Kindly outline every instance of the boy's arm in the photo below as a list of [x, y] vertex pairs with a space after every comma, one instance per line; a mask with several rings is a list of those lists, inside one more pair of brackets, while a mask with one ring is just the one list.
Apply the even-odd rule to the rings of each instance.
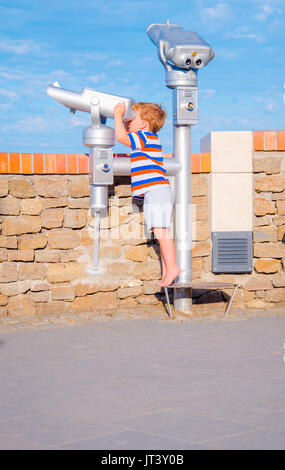
[[124, 103], [118, 103], [114, 108], [115, 133], [116, 139], [121, 143], [127, 146], [131, 147], [131, 141], [126, 130], [124, 126], [123, 119], [123, 115], [125, 114], [126, 108]]

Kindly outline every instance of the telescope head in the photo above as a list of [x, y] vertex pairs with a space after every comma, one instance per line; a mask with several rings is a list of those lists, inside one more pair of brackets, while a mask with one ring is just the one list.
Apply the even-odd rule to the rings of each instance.
[[206, 66], [210, 60], [214, 57], [214, 52], [209, 44], [204, 41], [196, 32], [186, 31], [179, 25], [172, 25], [168, 22], [165, 24], [153, 24], [148, 27], [147, 32], [148, 35], [152, 41], [158, 48], [158, 54], [160, 60], [166, 69], [171, 75], [173, 81], [173, 72], [182, 72], [184, 77], [184, 80], [191, 79], [195, 81], [195, 77], [198, 70]]
[[74, 92], [61, 87], [58, 82], [48, 86], [47, 90], [47, 94], [68, 108], [73, 112], [77, 110], [83, 111], [91, 113], [93, 104], [96, 103], [98, 106], [100, 116], [104, 118], [114, 118], [113, 110], [115, 105], [119, 103], [124, 102], [126, 106], [126, 111], [123, 117], [124, 120], [131, 120], [135, 118], [135, 112], [133, 109], [133, 105], [134, 101], [130, 98], [101, 92], [88, 88], [83, 88], [81, 93]]

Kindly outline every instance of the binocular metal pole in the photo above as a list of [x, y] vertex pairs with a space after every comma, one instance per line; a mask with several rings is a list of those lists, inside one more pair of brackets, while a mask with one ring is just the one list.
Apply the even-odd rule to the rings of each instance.
[[[175, 205], [174, 216], [176, 261], [181, 270], [177, 281], [179, 283], [190, 283], [192, 280], [192, 222], [191, 199], [191, 127], [188, 125], [174, 125], [174, 131], [173, 135], [174, 139], [174, 156], [181, 164], [181, 168], [175, 177]], [[174, 308], [185, 313], [191, 312], [192, 306], [192, 289], [188, 288], [174, 289]]]
[[[88, 271], [92, 274], [99, 273], [99, 249], [100, 225], [100, 219], [101, 211], [108, 207], [108, 185], [98, 185], [90, 184], [90, 196], [91, 216], [94, 217], [94, 227], [93, 260], [93, 269]], [[89, 160], [93, 157], [93, 149], [90, 149]]]
[[100, 225], [100, 210], [95, 210], [94, 217], [94, 234], [93, 255], [93, 273], [95, 273], [99, 272], [99, 245]]
[[180, 285], [179, 289], [174, 287], [174, 308], [185, 313], [190, 313], [192, 310], [192, 287], [185, 287], [192, 283], [192, 202], [191, 179], [192, 175], [191, 168], [191, 126], [196, 123], [198, 119], [197, 96], [197, 76], [195, 71], [189, 71], [182, 77], [178, 74], [177, 70], [166, 68], [167, 87], [172, 88], [173, 100], [173, 150], [175, 159], [180, 162], [181, 168], [175, 178], [175, 206], [174, 211], [175, 243], [176, 259], [181, 271], [175, 282]]

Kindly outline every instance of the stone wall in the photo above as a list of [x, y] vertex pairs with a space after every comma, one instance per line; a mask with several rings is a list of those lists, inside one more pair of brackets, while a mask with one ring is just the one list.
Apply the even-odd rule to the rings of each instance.
[[[95, 314], [107, 311], [147, 308], [151, 311], [157, 307], [161, 308], [164, 301], [164, 291], [155, 285], [161, 274], [161, 264], [158, 242], [145, 232], [142, 208], [142, 203], [132, 203], [129, 177], [115, 177], [115, 184], [109, 188], [109, 207], [101, 218], [100, 237], [100, 274], [92, 274], [94, 234], [94, 220], [90, 213], [89, 202], [88, 157], [83, 155], [0, 154], [0, 316], [4, 316], [64, 314], [88, 312]], [[240, 283], [232, 307], [257, 308], [285, 307], [285, 150], [271, 149], [267, 138], [267, 152], [255, 143], [253, 155], [253, 256], [253, 272], [248, 274], [216, 274], [212, 273], [211, 250], [211, 235], [209, 223], [209, 188], [211, 165], [211, 155], [194, 155], [192, 161], [193, 262], [193, 281], [222, 281]], [[221, 307], [232, 291], [193, 290], [193, 310], [206, 304], [211, 308]]]
[[281, 305], [285, 306], [285, 194], [285, 152], [273, 152], [255, 151], [253, 155], [254, 199], [254, 275], [250, 283], [250, 287], [252, 291], [256, 291], [256, 298], [267, 306], [271, 306], [277, 303]]
[[[100, 240], [100, 274], [89, 274], [93, 261], [93, 218], [90, 214], [89, 203], [89, 188], [88, 175], [0, 175], [0, 204], [1, 222], [0, 245], [0, 314], [12, 316], [32, 314], [43, 315], [51, 313], [84, 312], [96, 312], [121, 308], [160, 305], [163, 297], [161, 289], [156, 286], [156, 281], [160, 279], [161, 265], [157, 241], [147, 237], [144, 227], [142, 204], [132, 204], [129, 177], [116, 177], [114, 186], [109, 188], [109, 208], [101, 219]], [[198, 243], [193, 253], [193, 278], [199, 278], [205, 266], [209, 265], [210, 248], [207, 224], [207, 175], [195, 174], [193, 178], [193, 199], [197, 209], [197, 237]]]

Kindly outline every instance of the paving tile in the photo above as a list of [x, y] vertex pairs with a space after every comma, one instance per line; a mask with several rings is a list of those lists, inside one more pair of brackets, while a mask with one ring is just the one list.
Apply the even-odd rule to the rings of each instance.
[[244, 433], [238, 434], [230, 436], [224, 438], [211, 441], [204, 441], [199, 444], [203, 445], [209, 449], [214, 450], [284, 450], [285, 446], [285, 433], [280, 433], [271, 431], [264, 429], [259, 429]]
[[62, 447], [62, 449], [69, 450], [75, 449], [76, 450], [94, 450], [98, 449], [119, 450], [143, 450], [147, 449], [154, 450], [201, 450], [205, 450], [205, 447], [181, 441], [177, 439], [172, 439], [138, 431], [128, 430], [129, 431], [124, 431], [90, 439], [69, 443]]
[[165, 436], [169, 438], [175, 438], [182, 439], [189, 442], [198, 443], [203, 440], [208, 440], [233, 434], [244, 432], [252, 429], [253, 427], [249, 425], [245, 425], [228, 421], [209, 418], [205, 416], [197, 415], [190, 413], [185, 410], [184, 412], [176, 411], [166, 411], [159, 413], [155, 413], [134, 418], [121, 420], [116, 423], [137, 431], [146, 432], [150, 432], [156, 435]]
[[41, 442], [36, 442], [33, 440], [29, 440], [22, 437], [16, 434], [7, 435], [7, 432], [4, 431], [0, 432], [0, 450], [56, 450], [56, 446], [53, 446], [47, 443]]
[[19, 406], [10, 405], [6, 403], [0, 402], [0, 427], [2, 428], [6, 425], [2, 424], [12, 419], [26, 417], [31, 415], [31, 412], [25, 408], [24, 408], [22, 404], [17, 405]]
[[69, 415], [66, 415], [64, 420], [63, 418], [54, 414], [46, 413], [38, 414], [27, 417], [14, 419], [5, 423], [5, 430], [8, 436], [10, 436], [14, 433], [21, 437], [33, 442], [38, 443], [42, 442], [51, 445], [59, 446], [67, 442], [90, 438], [117, 431], [124, 430], [124, 427], [117, 425], [113, 425], [96, 422], [86, 423], [72, 418], [72, 409]]
[[[223, 390], [223, 382], [220, 382], [219, 387], [213, 391], [209, 388], [208, 392], [207, 392], [201, 388], [201, 393], [193, 394], [184, 394], [180, 397], [172, 400], [172, 406], [178, 411], [186, 410], [194, 414], [199, 415], [213, 419], [219, 419], [227, 421], [234, 421], [243, 422], [243, 418], [245, 418], [276, 410], [279, 406], [273, 403], [266, 401], [259, 400], [250, 394], [244, 395], [236, 393], [233, 388], [232, 392], [228, 393]], [[171, 406], [171, 400], [162, 400], [161, 405], [164, 406]]]
[[257, 415], [243, 418], [239, 420], [239, 422], [249, 424], [256, 427], [262, 427], [272, 431], [283, 433], [285, 434], [285, 409], [276, 411], [261, 413]]

